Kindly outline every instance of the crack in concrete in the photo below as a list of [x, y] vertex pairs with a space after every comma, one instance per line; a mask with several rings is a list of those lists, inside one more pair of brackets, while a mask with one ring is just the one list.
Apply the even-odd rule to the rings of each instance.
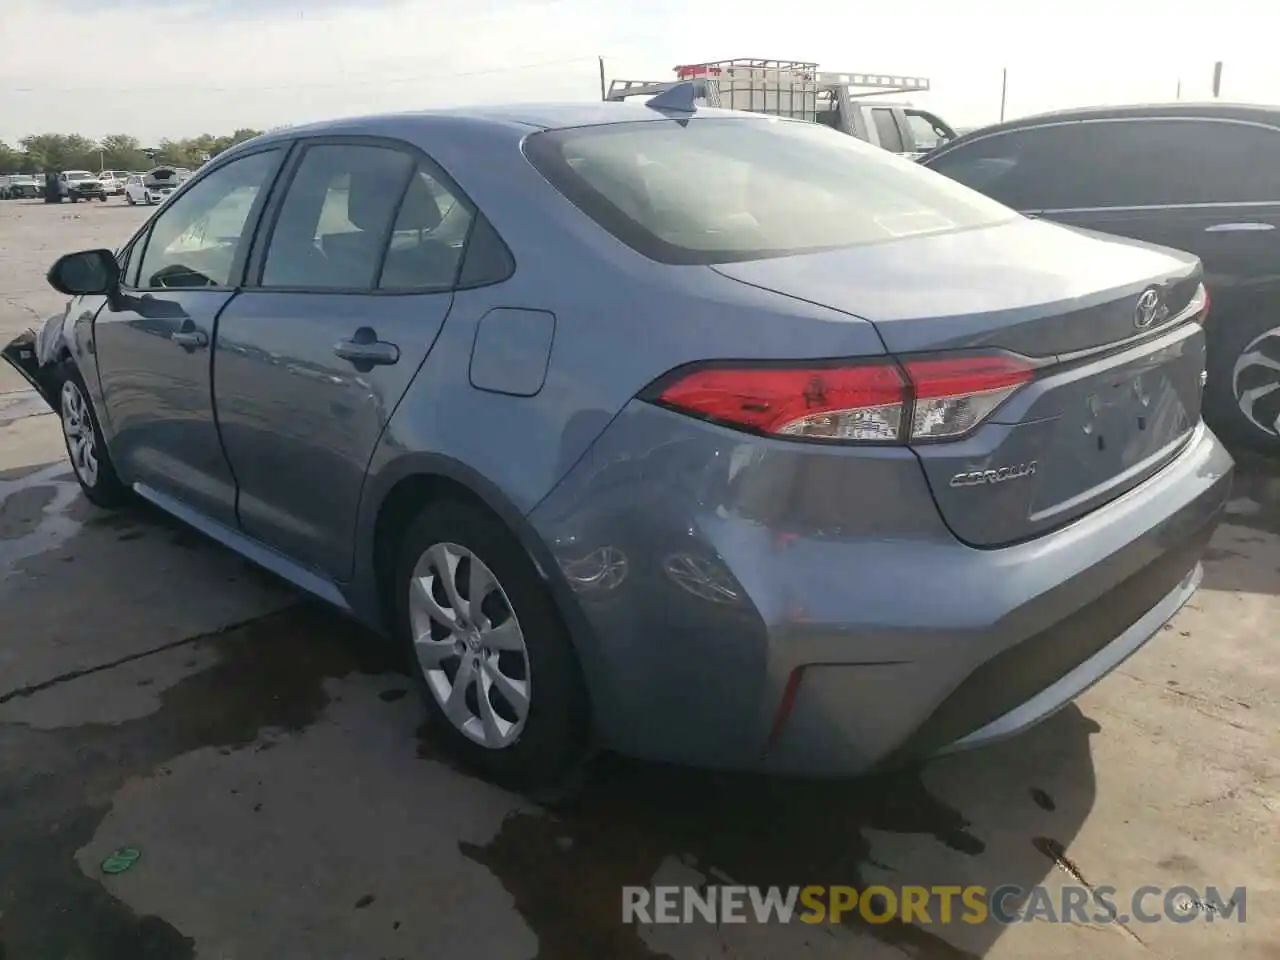
[[173, 641], [100, 664], [67, 672], [46, 680], [24, 686], [0, 695], [0, 706], [13, 700], [26, 698], [71, 681], [111, 670], [126, 664], [222, 635], [229, 632], [252, 626], [262, 621], [293, 610], [296, 604], [228, 624], [210, 631]]

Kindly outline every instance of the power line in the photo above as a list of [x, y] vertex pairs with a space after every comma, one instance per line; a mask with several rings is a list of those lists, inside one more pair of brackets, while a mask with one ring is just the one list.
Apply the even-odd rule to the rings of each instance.
[[31, 94], [53, 94], [91, 92], [101, 95], [132, 93], [156, 94], [158, 88], [166, 91], [178, 89], [198, 90], [202, 92], [236, 92], [246, 94], [257, 94], [262, 92], [327, 88], [345, 89], [415, 83], [436, 79], [465, 78], [580, 63], [597, 62], [597, 56], [575, 57], [467, 71], [427, 73], [401, 77], [305, 82], [259, 86], [213, 86], [196, 82], [185, 84], [177, 84], [166, 81], [154, 85], [134, 87], [106, 87], [99, 85], [76, 87], [14, 87], [8, 92]]

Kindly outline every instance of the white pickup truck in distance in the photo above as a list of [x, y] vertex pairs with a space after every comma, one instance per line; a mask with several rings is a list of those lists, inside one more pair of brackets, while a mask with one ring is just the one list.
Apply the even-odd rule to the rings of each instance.
[[634, 96], [651, 97], [681, 81], [705, 80], [707, 105], [794, 118], [823, 124], [914, 160], [958, 135], [942, 117], [906, 102], [890, 103], [869, 100], [881, 96], [929, 92], [928, 78], [880, 74], [819, 71], [816, 62], [738, 58], [675, 67], [676, 80], [661, 82], [613, 80], [604, 99], [618, 102]]

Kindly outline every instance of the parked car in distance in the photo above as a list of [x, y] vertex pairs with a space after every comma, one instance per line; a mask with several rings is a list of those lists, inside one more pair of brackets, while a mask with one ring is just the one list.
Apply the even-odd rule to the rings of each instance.
[[59, 175], [60, 188], [63, 199], [69, 199], [72, 203], [82, 200], [97, 199], [105, 203], [107, 194], [101, 181], [91, 172], [83, 170], [62, 171]]
[[131, 175], [126, 179], [124, 187], [124, 194], [126, 202], [131, 205], [142, 204], [151, 205], [161, 203], [173, 193], [176, 188], [173, 184], [157, 184], [153, 182], [149, 183], [144, 175]]
[[1208, 328], [1208, 375], [1204, 414], [1216, 431], [1265, 452], [1280, 453], [1280, 180], [1280, 107], [1178, 103], [1082, 109], [1025, 118], [974, 132], [938, 149], [922, 161], [925, 165], [1029, 215], [1190, 251], [1202, 260], [1213, 307]]
[[106, 507], [140, 496], [318, 597], [399, 639], [439, 740], [478, 772], [513, 786], [558, 779], [592, 745], [679, 763], [804, 774], [844, 774], [979, 745], [1024, 729], [1068, 703], [1145, 643], [1198, 589], [1201, 554], [1229, 498], [1233, 460], [1200, 418], [1206, 300], [1195, 256], [1025, 218], [972, 190], [818, 124], [662, 101], [653, 107], [634, 102], [476, 108], [339, 121], [277, 131], [219, 154], [120, 248], [65, 254], [49, 273], [69, 308], [3, 351], [59, 413], [71, 464], [89, 500]]
[[165, 202], [190, 176], [190, 172], [183, 168], [167, 166], [158, 166], [138, 176], [139, 181], [131, 192], [126, 186], [126, 198], [130, 204], [141, 203], [152, 204]]
[[0, 178], [0, 199], [34, 199], [42, 195], [43, 191], [42, 185], [35, 177], [18, 174]]
[[98, 178], [103, 185], [105, 192], [110, 196], [118, 196], [123, 194], [125, 181], [128, 175], [127, 172], [106, 170], [99, 173]]

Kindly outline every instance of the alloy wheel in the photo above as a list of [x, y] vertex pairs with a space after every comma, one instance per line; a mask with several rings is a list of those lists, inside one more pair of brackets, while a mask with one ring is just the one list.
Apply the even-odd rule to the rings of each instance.
[[91, 489], [97, 485], [99, 476], [99, 463], [96, 448], [96, 438], [87, 402], [77, 384], [71, 380], [66, 380], [61, 389], [61, 421], [72, 466], [82, 483]]
[[468, 548], [444, 541], [427, 549], [416, 562], [409, 584], [409, 617], [416, 657], [426, 683], [448, 721], [467, 738], [484, 747], [498, 750], [512, 744], [523, 730], [531, 701], [529, 658], [524, 636], [506, 593], [491, 569]]
[[1254, 427], [1273, 438], [1280, 437], [1280, 327], [1275, 327], [1254, 338], [1241, 352], [1235, 363], [1232, 378], [1232, 391], [1240, 412]]

